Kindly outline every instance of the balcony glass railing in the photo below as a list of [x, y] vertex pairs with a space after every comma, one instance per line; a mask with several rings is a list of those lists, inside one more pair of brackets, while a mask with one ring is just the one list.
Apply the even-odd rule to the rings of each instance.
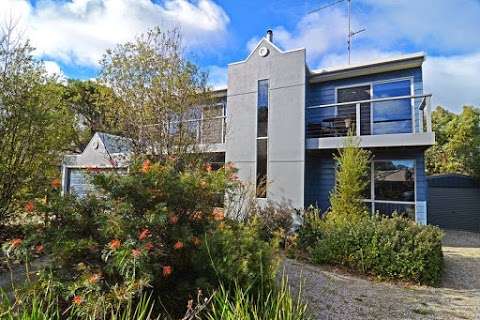
[[431, 132], [431, 115], [430, 106], [431, 94], [426, 95], [406, 96], [383, 98], [314, 106], [308, 107], [306, 111], [306, 132], [307, 138], [316, 138], [339, 137], [346, 136], [350, 131], [355, 135], [359, 136], [364, 135], [375, 135], [401, 133], [412, 133]]

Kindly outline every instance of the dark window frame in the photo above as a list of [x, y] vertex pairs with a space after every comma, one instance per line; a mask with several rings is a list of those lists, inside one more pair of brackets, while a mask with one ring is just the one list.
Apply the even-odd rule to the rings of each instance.
[[256, 141], [256, 194], [256, 198], [267, 198], [267, 188], [268, 166], [268, 121], [269, 117], [268, 113], [269, 109], [269, 79], [263, 79], [258, 81], [257, 86], [257, 115], [256, 120], [257, 124]]

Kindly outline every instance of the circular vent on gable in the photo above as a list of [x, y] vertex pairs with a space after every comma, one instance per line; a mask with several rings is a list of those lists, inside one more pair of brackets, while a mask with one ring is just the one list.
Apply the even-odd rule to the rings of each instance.
[[259, 55], [262, 57], [266, 57], [269, 53], [269, 52], [268, 48], [264, 47], [261, 47], [259, 50]]

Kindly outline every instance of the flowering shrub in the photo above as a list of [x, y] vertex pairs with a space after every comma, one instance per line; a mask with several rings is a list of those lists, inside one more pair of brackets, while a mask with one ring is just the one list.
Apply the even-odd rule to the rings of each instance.
[[[56, 289], [58, 295], [69, 310], [77, 315], [93, 315], [100, 318], [120, 303], [127, 303], [147, 290], [151, 291], [162, 300], [162, 304], [173, 314], [181, 314], [198, 287], [208, 290], [216, 287], [220, 281], [236, 276], [253, 284], [256, 273], [263, 268], [269, 271], [273, 280], [274, 256], [270, 245], [259, 238], [254, 224], [239, 225], [227, 220], [221, 207], [223, 194], [236, 187], [235, 169], [229, 165], [222, 170], [215, 171], [202, 165], [181, 165], [174, 158], [161, 163], [153, 163], [148, 160], [136, 162], [127, 175], [92, 173], [92, 179], [100, 194], [77, 200], [69, 197], [51, 196], [48, 202], [34, 206], [38, 215], [46, 219], [43, 232], [32, 232], [28, 239], [13, 239], [3, 247], [13, 257], [14, 253], [19, 255], [16, 259], [24, 259], [30, 253], [41, 254], [48, 253], [53, 260], [51, 266], [42, 272], [38, 281], [31, 289], [41, 291], [47, 286]], [[52, 182], [51, 187], [56, 189], [58, 182]]]

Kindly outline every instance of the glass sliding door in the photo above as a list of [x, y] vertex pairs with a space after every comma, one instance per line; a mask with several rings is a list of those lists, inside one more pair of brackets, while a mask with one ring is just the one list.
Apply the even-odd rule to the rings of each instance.
[[[372, 111], [373, 115], [372, 119], [373, 125], [373, 134], [409, 133], [413, 133], [412, 108], [411, 98], [402, 98], [404, 99], [399, 99], [377, 102], [372, 103]], [[372, 88], [373, 94], [372, 99], [388, 98], [392, 97], [411, 96], [411, 82], [408, 78], [407, 80], [403, 80], [379, 83], [374, 83]]]

